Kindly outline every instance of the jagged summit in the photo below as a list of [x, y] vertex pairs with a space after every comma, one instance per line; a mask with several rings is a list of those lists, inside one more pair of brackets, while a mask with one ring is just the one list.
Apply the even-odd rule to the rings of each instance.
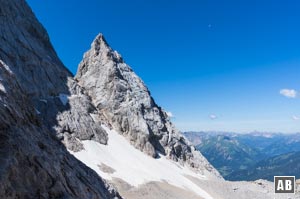
[[[122, 63], [123, 61], [122, 57], [121, 56], [118, 52], [113, 50], [109, 45], [104, 36], [102, 33], [99, 33], [93, 41], [91, 45], [91, 46], [90, 50], [86, 53], [84, 55], [83, 61], [92, 55], [96, 58], [93, 59], [100, 61], [99, 62], [102, 60], [111, 60], [118, 63]], [[89, 65], [85, 64], [82, 62], [78, 68], [76, 75], [76, 79], [78, 79], [87, 73], [88, 71], [92, 70], [94, 70], [89, 68]]]
[[97, 55], [101, 52], [108, 52], [112, 50], [105, 39], [102, 33], [99, 33], [94, 40], [91, 45], [91, 49], [94, 49], [95, 52], [93, 52]]
[[111, 48], [105, 40], [102, 34], [99, 34], [93, 42], [89, 51], [85, 53], [83, 61], [79, 65], [78, 73], [75, 77], [79, 85], [86, 89], [87, 93], [91, 98], [95, 106], [105, 117], [109, 121], [113, 128], [127, 137], [131, 144], [152, 157], [158, 157], [159, 154], [166, 156], [171, 159], [196, 168], [202, 171], [207, 170], [213, 173], [217, 176], [219, 175], [200, 153], [195, 150], [173, 125], [165, 111], [155, 103], [144, 83], [123, 60], [119, 54]]
[[92, 43], [92, 48], [99, 48], [100, 50], [101, 46], [99, 45], [103, 45], [105, 48], [110, 49], [111, 49], [106, 40], [104, 37], [105, 36], [101, 33], [99, 33], [96, 37]]

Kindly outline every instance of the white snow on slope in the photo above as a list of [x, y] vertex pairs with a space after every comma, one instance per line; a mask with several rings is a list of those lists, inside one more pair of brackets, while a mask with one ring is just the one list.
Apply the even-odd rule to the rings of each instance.
[[[0, 91], [3, 91], [1, 92], [6, 93], [6, 90], [3, 84], [0, 82]], [[0, 80], [1, 82], [1, 78]]]
[[[206, 199], [212, 199], [212, 197], [183, 175], [189, 175], [200, 179], [201, 180], [207, 180], [207, 178], [190, 170], [189, 168], [181, 166], [173, 161], [169, 160], [162, 156], [158, 159], [154, 159], [134, 148], [124, 137], [113, 130], [110, 130], [104, 126], [103, 127], [108, 133], [109, 138], [108, 145], [103, 145], [93, 141], [83, 141], [85, 150], [76, 153], [69, 151], [76, 157], [98, 173], [102, 177], [108, 180], [112, 180], [112, 177], [120, 178], [133, 186], [138, 186], [151, 181], [165, 181], [172, 185], [192, 191]], [[102, 163], [114, 169], [116, 171], [111, 174], [102, 172], [99, 167]]]

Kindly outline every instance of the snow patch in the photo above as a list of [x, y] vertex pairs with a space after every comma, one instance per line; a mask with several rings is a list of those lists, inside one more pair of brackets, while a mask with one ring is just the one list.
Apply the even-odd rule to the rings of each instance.
[[[102, 177], [106, 179], [111, 180], [113, 177], [120, 178], [133, 186], [138, 186], [151, 181], [165, 181], [172, 185], [192, 191], [196, 193], [200, 196], [206, 199], [212, 199], [212, 197], [191, 181], [184, 175], [189, 175], [197, 178], [201, 180], [208, 180], [205, 176], [196, 173], [188, 168], [168, 159], [164, 156], [162, 156], [158, 159], [151, 158], [142, 152], [133, 147], [124, 137], [115, 131], [103, 126], [102, 126], [108, 134], [109, 138], [107, 145], [103, 145], [97, 142], [89, 140], [82, 142], [84, 146], [84, 150], [75, 153], [70, 151], [73, 155], [98, 173]], [[116, 171], [113, 173], [106, 173], [100, 170], [98, 165], [102, 164], [107, 165]]]
[[172, 112], [168, 111], [166, 113], [168, 117], [173, 118], [174, 116]]
[[46, 105], [48, 103], [46, 99], [41, 99], [38, 101], [44, 102]]
[[3, 91], [1, 92], [6, 93], [6, 90], [3, 84], [0, 82], [0, 91]]
[[35, 108], [36, 113], [39, 115], [42, 113], [37, 109]]
[[7, 71], [11, 74], [12, 74], [12, 72], [9, 66], [6, 64], [1, 60], [0, 61], [0, 65], [4, 67], [6, 70]]
[[59, 97], [60, 100], [64, 106], [67, 105], [67, 104], [69, 100], [68, 98], [69, 96], [65, 94], [61, 93], [60, 93], [58, 97]]

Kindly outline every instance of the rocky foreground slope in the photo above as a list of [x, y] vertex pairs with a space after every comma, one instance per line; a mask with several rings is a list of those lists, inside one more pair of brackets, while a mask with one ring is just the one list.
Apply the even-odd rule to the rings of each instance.
[[[73, 157], [66, 149], [55, 135], [51, 126], [56, 120], [54, 116], [58, 114], [58, 110], [65, 109], [59, 97], [59, 93], [68, 93], [67, 79], [72, 77], [59, 60], [49, 41], [47, 33], [37, 20], [24, 0], [0, 0], [0, 100], [0, 198], [6, 199], [25, 198], [76, 198], [80, 199], [87, 198], [121, 198], [115, 190], [98, 176], [95, 172]], [[44, 120], [44, 114], [39, 109], [44, 103], [48, 114], [53, 116], [52, 121]], [[46, 104], [50, 104], [58, 109], [50, 110]]]
[[[148, 90], [142, 81], [123, 60], [121, 56], [110, 48], [101, 34], [93, 41], [91, 50], [86, 53], [75, 78], [70, 73], [63, 65], [53, 49], [48, 36], [24, 0], [0, 0], [0, 141], [0, 198], [58, 198], [99, 199], [122, 198], [107, 180], [114, 184], [123, 197], [128, 198], [195, 198], [225, 198], [222, 194], [235, 196], [233, 191], [246, 197], [248, 192], [258, 198], [272, 198], [273, 194], [271, 186], [262, 184], [257, 187], [250, 184], [237, 184], [243, 188], [233, 189], [192, 145], [175, 129], [167, 115], [153, 100]], [[213, 189], [217, 185], [219, 192]], [[247, 186], [254, 187], [248, 191]]]

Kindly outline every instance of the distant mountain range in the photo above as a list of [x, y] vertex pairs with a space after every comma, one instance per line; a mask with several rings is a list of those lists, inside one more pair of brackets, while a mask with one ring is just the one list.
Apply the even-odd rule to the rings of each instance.
[[283, 154], [268, 158], [265, 159], [260, 161], [246, 170], [238, 170], [234, 172], [227, 176], [228, 181], [229, 180], [248, 180], [265, 179], [271, 181], [273, 181], [273, 177], [276, 175], [283, 176], [296, 176], [296, 178], [300, 178], [300, 153], [299, 151], [297, 152], [292, 152]]
[[214, 167], [218, 169], [225, 179], [234, 181], [239, 180], [253, 180], [262, 179], [273, 180], [274, 175], [293, 175], [300, 177], [300, 150], [300, 133], [291, 134], [273, 133], [265, 133], [255, 132], [246, 134], [242, 134], [225, 132], [185, 132], [184, 134], [211, 163]]

